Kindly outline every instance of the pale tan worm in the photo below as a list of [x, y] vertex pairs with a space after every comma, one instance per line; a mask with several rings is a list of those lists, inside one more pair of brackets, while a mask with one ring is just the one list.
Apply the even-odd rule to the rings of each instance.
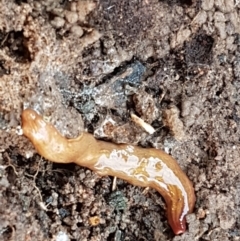
[[60, 134], [53, 125], [45, 122], [41, 116], [37, 114], [34, 110], [27, 109], [22, 112], [22, 127], [24, 135], [29, 138], [40, 155], [53, 162], [62, 163], [68, 163], [73, 162], [77, 164], [88, 168], [96, 172], [100, 175], [111, 175], [125, 180], [134, 185], [145, 187], [150, 187], [156, 189], [163, 197], [167, 206], [167, 219], [175, 234], [182, 234], [186, 229], [186, 223], [185, 216], [193, 211], [195, 200], [194, 190], [191, 182], [176, 162], [171, 156], [160, 150], [152, 148], [142, 148], [137, 146], [122, 144], [115, 144], [95, 139], [91, 134], [85, 132], [75, 139], [67, 139]]

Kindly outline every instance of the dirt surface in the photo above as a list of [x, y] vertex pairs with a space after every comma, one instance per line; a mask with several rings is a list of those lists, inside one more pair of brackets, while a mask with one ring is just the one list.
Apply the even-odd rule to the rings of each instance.
[[[0, 6], [0, 240], [10, 240], [103, 241], [144, 240], [153, 241], [240, 240], [240, 93], [240, 2], [232, 0], [101, 0], [97, 1], [33, 0], [1, 0]], [[56, 126], [65, 137], [74, 137], [84, 130], [92, 133], [98, 138], [117, 143], [130, 143], [143, 146], [161, 148], [175, 157], [194, 185], [197, 199], [194, 213], [187, 216], [188, 230], [183, 234], [175, 237], [166, 220], [164, 201], [156, 191], [132, 186], [118, 179], [113, 191], [113, 177], [100, 177], [91, 171], [72, 164], [66, 165], [52, 164], [38, 155], [31, 144], [21, 133], [21, 111], [28, 107], [36, 110]], [[130, 119], [133, 112], [157, 130], [151, 136]]]

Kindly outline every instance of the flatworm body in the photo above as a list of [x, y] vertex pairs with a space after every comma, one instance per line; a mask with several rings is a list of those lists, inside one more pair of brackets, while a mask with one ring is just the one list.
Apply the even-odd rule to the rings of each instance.
[[27, 109], [22, 112], [22, 127], [24, 135], [29, 138], [40, 155], [53, 162], [64, 163], [68, 163], [73, 162], [77, 164], [88, 168], [96, 172], [100, 175], [111, 175], [125, 180], [134, 185], [145, 187], [150, 187], [156, 189], [163, 197], [167, 206], [167, 218], [169, 223], [175, 234], [182, 234], [186, 229], [186, 215], [192, 212], [195, 204], [195, 196], [193, 187], [191, 182], [176, 162], [171, 156], [160, 150], [152, 148], [142, 148], [137, 146], [122, 144], [116, 144], [95, 139], [91, 134], [83, 132], [79, 137], [72, 139], [67, 139], [58, 132], [55, 127], [50, 124], [45, 122], [34, 110]]

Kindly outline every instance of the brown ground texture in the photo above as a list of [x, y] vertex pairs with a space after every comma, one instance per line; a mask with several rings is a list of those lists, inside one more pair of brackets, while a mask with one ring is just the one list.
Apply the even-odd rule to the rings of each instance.
[[[0, 5], [0, 240], [7, 241], [39, 240], [74, 241], [147, 241], [240, 240], [240, 49], [240, 2], [236, 0], [101, 0], [97, 1], [43, 0], [1, 0]], [[26, 108], [33, 108], [47, 120], [54, 124], [63, 135], [69, 138], [76, 136], [84, 130], [94, 134], [97, 138], [116, 143], [130, 143], [145, 147], [153, 147], [163, 149], [174, 157], [193, 183], [197, 197], [194, 212], [187, 216], [188, 229], [184, 234], [175, 236], [167, 223], [164, 200], [155, 190], [136, 187], [118, 179], [115, 187], [112, 177], [101, 177], [91, 171], [73, 164], [53, 164], [39, 156], [28, 139], [21, 134], [21, 111]], [[156, 129], [155, 133], [149, 134], [130, 118], [132, 112]]]

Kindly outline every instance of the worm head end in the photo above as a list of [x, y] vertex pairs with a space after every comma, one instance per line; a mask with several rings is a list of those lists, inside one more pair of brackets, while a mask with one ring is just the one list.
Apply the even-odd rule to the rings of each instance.
[[[29, 109], [27, 109], [22, 112], [22, 124], [23, 134], [27, 137], [32, 141], [34, 140], [32, 139], [38, 140], [36, 139], [40, 140], [41, 139], [41, 135], [40, 134], [43, 129], [44, 131], [44, 127], [46, 124], [43, 120], [41, 116], [37, 114], [38, 113], [33, 110]], [[42, 134], [46, 135], [45, 130]]]

